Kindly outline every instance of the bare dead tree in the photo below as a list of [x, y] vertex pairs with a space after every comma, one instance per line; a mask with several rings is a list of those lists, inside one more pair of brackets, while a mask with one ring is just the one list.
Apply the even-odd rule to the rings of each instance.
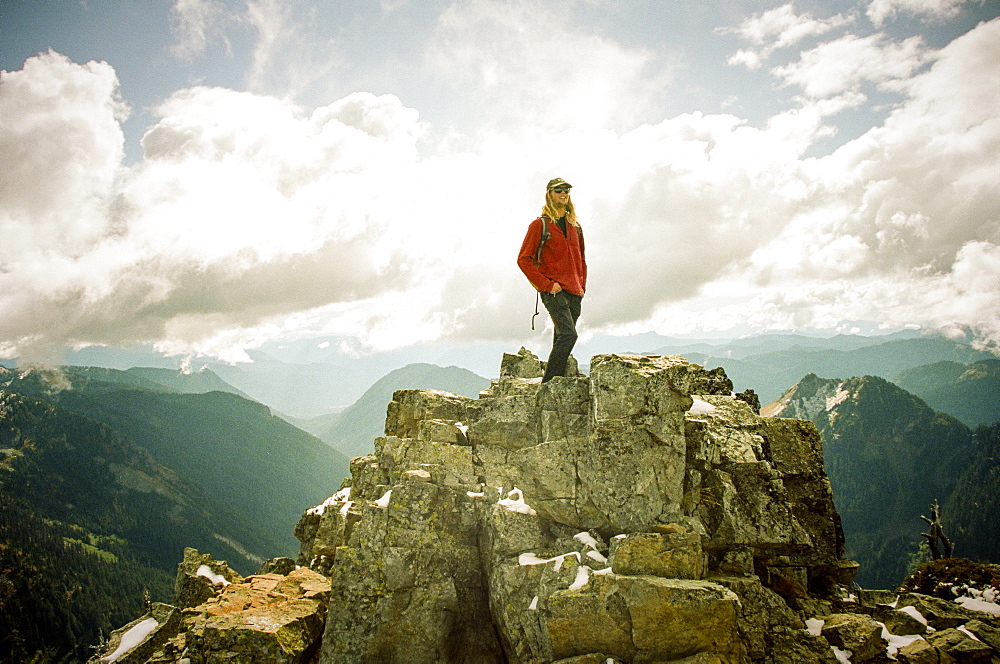
[[937, 500], [935, 500], [930, 509], [931, 518], [921, 515], [921, 519], [925, 521], [929, 526], [929, 532], [921, 533], [923, 537], [927, 539], [932, 558], [934, 560], [953, 557], [954, 545], [945, 534], [943, 528], [940, 517], [940, 508]]

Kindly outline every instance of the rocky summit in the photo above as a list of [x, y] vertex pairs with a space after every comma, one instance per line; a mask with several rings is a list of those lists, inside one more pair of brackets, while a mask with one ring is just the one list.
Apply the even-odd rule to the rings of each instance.
[[886, 661], [887, 649], [902, 662], [949, 661], [968, 651], [995, 658], [996, 619], [955, 605], [948, 608], [951, 621], [932, 639], [933, 622], [913, 619], [922, 595], [907, 601], [848, 591], [858, 565], [843, 558], [843, 534], [826, 476], [819, 434], [809, 421], [760, 417], [752, 394], [736, 395], [722, 370], [707, 371], [677, 356], [596, 355], [589, 376], [560, 377], [541, 385], [543, 364], [526, 350], [503, 357], [500, 377], [475, 400], [435, 390], [397, 390], [388, 408], [384, 435], [375, 441], [375, 454], [356, 458], [340, 491], [304, 514], [294, 530], [302, 544], [298, 561], [271, 561], [263, 574], [242, 579], [223, 564], [189, 549], [177, 577], [178, 609], [156, 604], [148, 616], [115, 633], [98, 661], [205, 663], [209, 662], [559, 664], [654, 663], [716, 664]]

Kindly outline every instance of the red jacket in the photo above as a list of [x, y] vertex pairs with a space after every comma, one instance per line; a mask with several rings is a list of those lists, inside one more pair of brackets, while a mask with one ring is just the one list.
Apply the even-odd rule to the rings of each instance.
[[[559, 283], [562, 288], [574, 294], [583, 296], [586, 288], [587, 270], [583, 235], [579, 228], [567, 223], [567, 231], [565, 236], [555, 222], [540, 217], [530, 223], [517, 259], [518, 265], [533, 286], [539, 291], [550, 292], [554, 283]], [[535, 265], [535, 256], [541, 235], [542, 223], [548, 223], [550, 235], [542, 250], [539, 264]]]

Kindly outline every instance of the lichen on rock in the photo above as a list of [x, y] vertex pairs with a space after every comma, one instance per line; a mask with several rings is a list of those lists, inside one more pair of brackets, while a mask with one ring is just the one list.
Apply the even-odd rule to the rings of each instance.
[[[526, 350], [504, 356], [500, 378], [476, 400], [430, 390], [399, 390], [388, 408], [385, 437], [376, 441], [376, 454], [354, 460], [348, 498], [331, 503], [320, 516], [306, 514], [297, 531], [303, 543], [299, 563], [317, 565], [332, 578], [333, 595], [320, 662], [554, 662], [599, 655], [624, 662], [681, 660], [737, 662], [770, 656], [777, 627], [814, 639], [780, 593], [765, 584], [801, 585], [802, 593], [827, 593], [850, 580], [839, 523], [823, 468], [818, 436], [810, 423], [767, 421], [734, 394], [722, 370], [707, 371], [677, 356], [596, 355], [589, 376], [571, 375], [540, 384], [541, 363]], [[762, 595], [785, 609], [749, 626], [741, 593], [763, 609]], [[406, 474], [420, 471], [427, 476], [421, 483]]]

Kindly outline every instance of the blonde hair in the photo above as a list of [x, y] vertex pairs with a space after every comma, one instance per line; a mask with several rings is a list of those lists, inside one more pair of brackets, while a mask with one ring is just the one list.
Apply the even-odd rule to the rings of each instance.
[[564, 213], [560, 214], [551, 199], [551, 190], [546, 191], [545, 203], [542, 209], [542, 215], [547, 216], [554, 221], [560, 217], [565, 216], [568, 223], [579, 228], [580, 225], [577, 219], [575, 208], [572, 202], [571, 196], [568, 198]]

